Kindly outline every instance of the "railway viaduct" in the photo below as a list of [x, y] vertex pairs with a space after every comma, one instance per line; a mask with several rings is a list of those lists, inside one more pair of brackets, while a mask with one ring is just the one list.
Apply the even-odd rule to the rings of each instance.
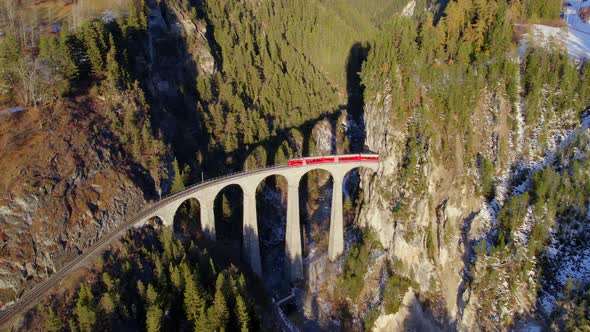
[[208, 180], [190, 187], [183, 191], [167, 197], [151, 204], [136, 215], [101, 237], [98, 241], [64, 266], [58, 271], [26, 293], [10, 307], [0, 312], [0, 326], [8, 322], [17, 314], [33, 305], [65, 276], [83, 266], [96, 254], [107, 249], [111, 242], [125, 235], [130, 227], [143, 227], [151, 218], [158, 217], [167, 226], [172, 227], [177, 210], [183, 202], [195, 198], [200, 204], [202, 230], [211, 238], [215, 240], [214, 201], [216, 196], [224, 188], [231, 185], [239, 185], [242, 189], [244, 198], [243, 229], [243, 242], [244, 254], [253, 272], [262, 275], [259, 246], [255, 197], [257, 186], [268, 177], [278, 175], [287, 179], [288, 189], [286, 243], [286, 252], [289, 266], [290, 280], [297, 280], [303, 277], [301, 234], [299, 215], [299, 182], [303, 175], [312, 170], [319, 169], [329, 172], [333, 179], [333, 189], [329, 241], [329, 258], [334, 260], [344, 251], [343, 210], [343, 184], [346, 174], [356, 168], [362, 167], [377, 171], [379, 162], [377, 154], [357, 154], [306, 158], [298, 159], [288, 165], [271, 167], [243, 172]]
[[286, 253], [289, 266], [289, 272], [291, 280], [302, 279], [303, 271], [299, 205], [299, 181], [307, 172], [318, 169], [327, 171], [331, 174], [333, 181], [332, 202], [328, 248], [329, 258], [333, 261], [344, 252], [343, 208], [343, 186], [345, 175], [354, 169], [362, 167], [377, 171], [378, 165], [378, 156], [373, 154], [363, 154], [361, 155], [345, 155], [321, 157], [314, 157], [299, 159], [299, 165], [283, 166], [278, 166], [243, 172], [210, 180], [196, 185], [159, 201], [132, 226], [141, 227], [151, 219], [156, 217], [160, 219], [165, 226], [172, 227], [175, 215], [180, 206], [189, 199], [196, 199], [200, 204], [200, 218], [203, 232], [211, 239], [215, 239], [214, 201], [219, 192], [228, 186], [235, 185], [240, 186], [243, 192], [243, 242], [244, 256], [253, 272], [260, 276], [262, 275], [257, 222], [256, 199], [256, 190], [259, 184], [265, 179], [272, 176], [283, 176], [287, 181], [288, 186], [287, 199]]

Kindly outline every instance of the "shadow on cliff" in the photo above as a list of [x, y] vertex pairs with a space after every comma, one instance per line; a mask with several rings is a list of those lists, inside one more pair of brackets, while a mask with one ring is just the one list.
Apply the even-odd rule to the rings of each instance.
[[198, 100], [196, 79], [200, 72], [191, 54], [188, 40], [180, 33], [178, 25], [185, 17], [178, 17], [179, 8], [172, 8], [176, 4], [162, 1], [152, 2], [147, 3], [151, 9], [149, 19], [148, 30], [139, 43], [141, 49], [135, 54], [129, 56], [134, 77], [140, 81], [150, 107], [153, 131], [162, 133], [162, 139], [164, 143], [172, 148], [174, 156], [180, 161], [181, 165], [188, 164], [195, 158], [195, 151], [199, 151], [201, 147], [209, 145], [209, 140], [204, 123], [203, 112], [195, 112]]
[[[172, 8], [173, 4], [159, 2], [154, 9], [162, 13], [164, 25], [160, 28], [149, 31], [154, 44], [153, 49], [146, 49], [145, 55], [150, 67], [148, 71], [139, 71], [140, 62], [136, 64], [136, 73], [144, 84], [152, 112], [154, 130], [164, 132], [165, 143], [171, 146], [181, 165], [190, 165], [192, 169], [190, 182], [194, 183], [236, 171], [246, 169], [247, 160], [253, 153], [262, 151], [262, 166], [281, 164], [287, 161], [277, 158], [279, 150], [287, 143], [291, 153], [285, 157], [308, 156], [316, 153], [313, 131], [319, 123], [328, 122], [331, 132], [330, 153], [340, 153], [343, 148], [339, 143], [338, 137], [343, 118], [346, 117], [347, 133], [350, 144], [350, 152], [363, 152], [366, 133], [364, 125], [364, 91], [359, 74], [370, 48], [367, 44], [355, 43], [349, 50], [345, 68], [347, 80], [346, 89], [348, 97], [346, 105], [335, 105], [332, 112], [324, 113], [306, 121], [301, 125], [276, 129], [271, 136], [254, 144], [242, 145], [236, 150], [226, 152], [212, 146], [205, 124], [204, 112], [196, 112], [199, 97], [197, 91], [196, 78], [200, 73], [190, 53], [190, 47], [187, 40], [174, 32], [174, 25], [182, 19]], [[240, 195], [228, 188], [228, 193], [223, 193], [215, 205], [216, 229], [221, 240], [228, 234], [231, 242], [241, 242], [243, 238], [243, 221]], [[208, 44], [213, 46], [212, 51], [217, 70], [222, 68], [220, 50], [213, 37], [213, 28], [208, 21], [207, 37]], [[294, 142], [293, 131], [300, 132], [303, 142]], [[308, 219], [305, 213], [305, 204], [299, 204], [304, 214], [303, 221]], [[195, 162], [195, 154], [203, 157]], [[307, 195], [301, 199], [307, 200]]]
[[[293, 152], [289, 157], [304, 157], [317, 154], [313, 134], [314, 127], [323, 122], [327, 122], [331, 133], [330, 154], [342, 153], [346, 147], [339, 145], [339, 128], [341, 124], [342, 117], [346, 116], [346, 132], [350, 145], [347, 150], [352, 153], [360, 153], [365, 151], [364, 146], [366, 135], [364, 120], [364, 88], [359, 74], [370, 50], [370, 45], [358, 42], [353, 45], [349, 51], [346, 63], [347, 91], [347, 103], [335, 107], [332, 112], [323, 113], [296, 126], [277, 128], [274, 134], [255, 143], [244, 145], [232, 151], [209, 150], [204, 144], [200, 144], [203, 151], [207, 151], [204, 159], [208, 162], [202, 165], [203, 170], [209, 178], [229, 172], [243, 170], [247, 158], [256, 150], [261, 149], [265, 151], [266, 158], [265, 165], [270, 166], [284, 162], [284, 160], [277, 160], [276, 155], [281, 145], [287, 142]], [[301, 146], [299, 147], [293, 136], [294, 131], [300, 133], [302, 138]], [[203, 125], [200, 130], [205, 130]]]
[[[173, 154], [179, 161], [182, 171], [184, 164], [192, 167], [190, 182], [196, 182], [204, 178], [210, 178], [236, 171], [242, 170], [246, 160], [255, 149], [261, 148], [266, 151], [266, 166], [284, 162], [284, 160], [276, 160], [276, 152], [285, 141], [292, 147], [292, 153], [286, 157], [308, 156], [316, 153], [312, 135], [314, 127], [322, 121], [329, 123], [332, 136], [330, 147], [330, 154], [341, 153], [343, 148], [338, 139], [339, 131], [345, 113], [351, 152], [362, 152], [365, 138], [363, 111], [364, 104], [363, 95], [364, 91], [359, 74], [370, 48], [367, 44], [355, 43], [349, 50], [345, 68], [347, 80], [346, 89], [348, 96], [347, 104], [335, 105], [332, 112], [324, 113], [295, 127], [277, 128], [272, 136], [253, 144], [243, 145], [233, 151], [221, 151], [219, 147], [213, 147], [207, 130], [204, 111], [196, 111], [199, 98], [197, 86], [197, 77], [202, 74], [192, 55], [195, 46], [179, 32], [179, 23], [188, 21], [187, 14], [174, 3], [148, 1], [151, 10], [147, 33], [136, 35], [133, 41], [135, 46], [128, 56], [132, 79], [136, 79], [141, 82], [149, 104], [154, 132], [161, 132], [164, 143], [172, 148]], [[215, 61], [215, 70], [222, 70], [222, 61], [221, 50], [214, 37], [214, 28], [205, 15], [202, 6], [196, 5], [198, 17], [208, 24], [205, 37]], [[297, 130], [303, 138], [301, 146], [293, 139], [292, 130]], [[162, 185], [165, 193], [170, 184], [168, 180]], [[150, 187], [158, 187], [158, 184], [144, 184]], [[165, 160], [166, 165], [171, 161]]]
[[[414, 296], [408, 306], [408, 313], [401, 324], [403, 331], [455, 331], [455, 329], [450, 326], [441, 325], [439, 322], [450, 322], [446, 308], [433, 308], [430, 304], [422, 302], [418, 296]], [[443, 307], [444, 305], [439, 306]]]
[[461, 243], [464, 247], [464, 251], [462, 257], [463, 263], [464, 265], [463, 276], [457, 292], [457, 304], [456, 302], [458, 313], [457, 312], [458, 320], [462, 320], [465, 306], [469, 303], [471, 292], [468, 293], [468, 298], [464, 300], [463, 296], [466, 290], [470, 287], [471, 277], [471, 270], [470, 272], [472, 253], [472, 249], [477, 243], [477, 241], [468, 239], [471, 231], [471, 226], [474, 219], [478, 214], [480, 212], [471, 212], [463, 223], [461, 235]]
[[366, 61], [371, 46], [367, 43], [363, 43], [357, 42], [351, 47], [346, 64], [347, 90], [348, 97], [347, 108], [347, 113], [348, 131], [350, 142], [350, 152], [357, 153], [363, 152], [366, 136], [366, 132], [364, 122], [364, 87], [360, 75], [363, 63]]

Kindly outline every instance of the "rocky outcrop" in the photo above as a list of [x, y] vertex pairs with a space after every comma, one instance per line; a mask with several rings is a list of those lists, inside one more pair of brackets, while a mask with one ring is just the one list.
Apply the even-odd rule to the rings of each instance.
[[[497, 217], [509, 199], [527, 191], [536, 172], [545, 167], [563, 170], [557, 163], [563, 158], [564, 146], [579, 136], [580, 114], [575, 108], [558, 111], [542, 106], [537, 117], [525, 116], [531, 109], [524, 97], [508, 98], [507, 92], [491, 87], [483, 87], [469, 113], [469, 126], [476, 129], [466, 138], [452, 128], [446, 136], [410, 133], [412, 115], [396, 113], [389, 82], [379, 84], [368, 84], [370, 90], [365, 96], [366, 147], [380, 155], [381, 162], [377, 175], [364, 174], [361, 181], [366, 193], [358, 219], [361, 224], [376, 231], [393, 267], [393, 273], [402, 275], [416, 282], [417, 300], [422, 308], [431, 310], [433, 319], [444, 328], [452, 330], [507, 329], [516, 317], [528, 317], [535, 314], [538, 293], [529, 291], [541, 285], [535, 275], [546, 268], [539, 263], [539, 257], [533, 257], [528, 271], [518, 266], [516, 254], [492, 254], [499, 246]], [[393, 317], [379, 319], [381, 330], [390, 330], [414, 320], [411, 310], [402, 310]], [[485, 196], [482, 189], [484, 181], [482, 159], [492, 164], [493, 197]], [[523, 233], [529, 232], [531, 210], [529, 205]], [[520, 73], [515, 73], [516, 90], [520, 90]], [[526, 252], [526, 246], [516, 241], [516, 250]], [[543, 91], [545, 100], [557, 91]], [[583, 116], [581, 129], [587, 129]], [[479, 252], [476, 256], [474, 247], [479, 244]]]
[[156, 98], [178, 100], [183, 97], [183, 89], [190, 89], [182, 85], [190, 85], [191, 90], [196, 90], [195, 83], [195, 77], [202, 75], [211, 75], [215, 70], [215, 62], [209, 48], [206, 23], [190, 14], [176, 2], [157, 2], [153, 1], [148, 3], [150, 11], [148, 18], [148, 30], [145, 61], [148, 66], [148, 70], [143, 71], [151, 93]]
[[3, 175], [0, 180], [0, 284], [0, 306], [15, 299], [21, 292], [55, 271], [114, 226], [139, 211], [145, 203], [144, 188], [149, 193], [153, 185], [140, 167], [120, 154], [118, 145], [107, 132], [99, 129], [104, 120], [98, 112], [89, 110], [93, 108], [101, 109], [99, 105], [90, 106], [85, 99], [83, 103], [68, 103], [40, 111], [33, 109], [26, 112], [4, 116], [0, 125], [0, 143], [2, 150], [0, 157], [0, 171]]
[[[391, 97], [386, 87], [365, 105], [366, 144], [369, 149], [379, 153], [381, 161], [377, 176], [364, 174], [362, 184], [368, 188], [359, 217], [359, 223], [376, 231], [394, 267], [394, 273], [403, 275], [417, 282], [419, 288], [415, 291], [431, 294], [430, 301], [437, 302], [438, 312], [433, 313], [450, 326], [452, 321], [460, 321], [464, 304], [462, 300], [465, 289], [464, 276], [469, 267], [471, 224], [482, 208], [482, 199], [477, 192], [477, 171], [463, 165], [462, 146], [460, 142], [455, 143], [455, 161], [451, 163], [441, 159], [433, 151], [437, 149], [437, 142], [428, 141], [417, 165], [417, 181], [411, 184], [400, 180], [400, 173], [403, 166], [408, 136], [404, 123], [396, 122], [391, 107]], [[486, 95], [487, 99], [482, 100], [480, 113], [476, 120], [482, 122], [481, 128], [489, 128], [481, 131], [481, 150], [493, 157], [498, 157], [498, 150], [494, 143], [502, 135], [510, 135], [502, 125], [510, 115], [508, 103], [500, 96]], [[402, 322], [411, 325], [415, 315], [410, 315], [411, 310], [400, 311], [393, 320], [397, 323], [382, 323], [383, 330]], [[495, 125], [484, 126], [492, 117], [486, 114], [494, 114]], [[409, 316], [403, 318], [404, 312]]]
[[394, 314], [384, 315], [378, 318], [375, 322], [374, 329], [378, 331], [435, 331], [440, 329], [429, 314], [425, 311], [415, 293], [411, 288], [403, 298], [402, 305], [399, 311]]

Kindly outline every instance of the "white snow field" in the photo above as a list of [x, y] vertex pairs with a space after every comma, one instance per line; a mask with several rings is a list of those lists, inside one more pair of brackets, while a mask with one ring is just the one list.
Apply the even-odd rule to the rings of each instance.
[[[590, 25], [582, 20], [577, 13], [579, 9], [590, 6], [590, 1], [572, 0], [568, 2], [569, 6], [564, 9], [563, 20], [567, 23], [567, 27], [554, 27], [536, 24], [530, 25], [532, 37], [534, 41], [543, 45], [547, 45], [550, 41], [554, 41], [563, 47], [567, 47], [569, 54], [573, 57], [580, 59], [590, 58]], [[525, 35], [521, 43], [520, 55], [522, 56], [530, 37]]]

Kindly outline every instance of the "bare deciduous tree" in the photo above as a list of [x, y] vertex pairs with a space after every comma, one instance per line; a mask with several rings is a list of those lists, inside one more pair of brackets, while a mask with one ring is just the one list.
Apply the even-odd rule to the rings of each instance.
[[29, 57], [21, 59], [15, 69], [16, 75], [21, 87], [19, 94], [25, 104], [37, 107], [37, 103], [39, 99], [40, 82], [39, 77], [40, 69], [39, 60], [34, 58], [27, 58]]

